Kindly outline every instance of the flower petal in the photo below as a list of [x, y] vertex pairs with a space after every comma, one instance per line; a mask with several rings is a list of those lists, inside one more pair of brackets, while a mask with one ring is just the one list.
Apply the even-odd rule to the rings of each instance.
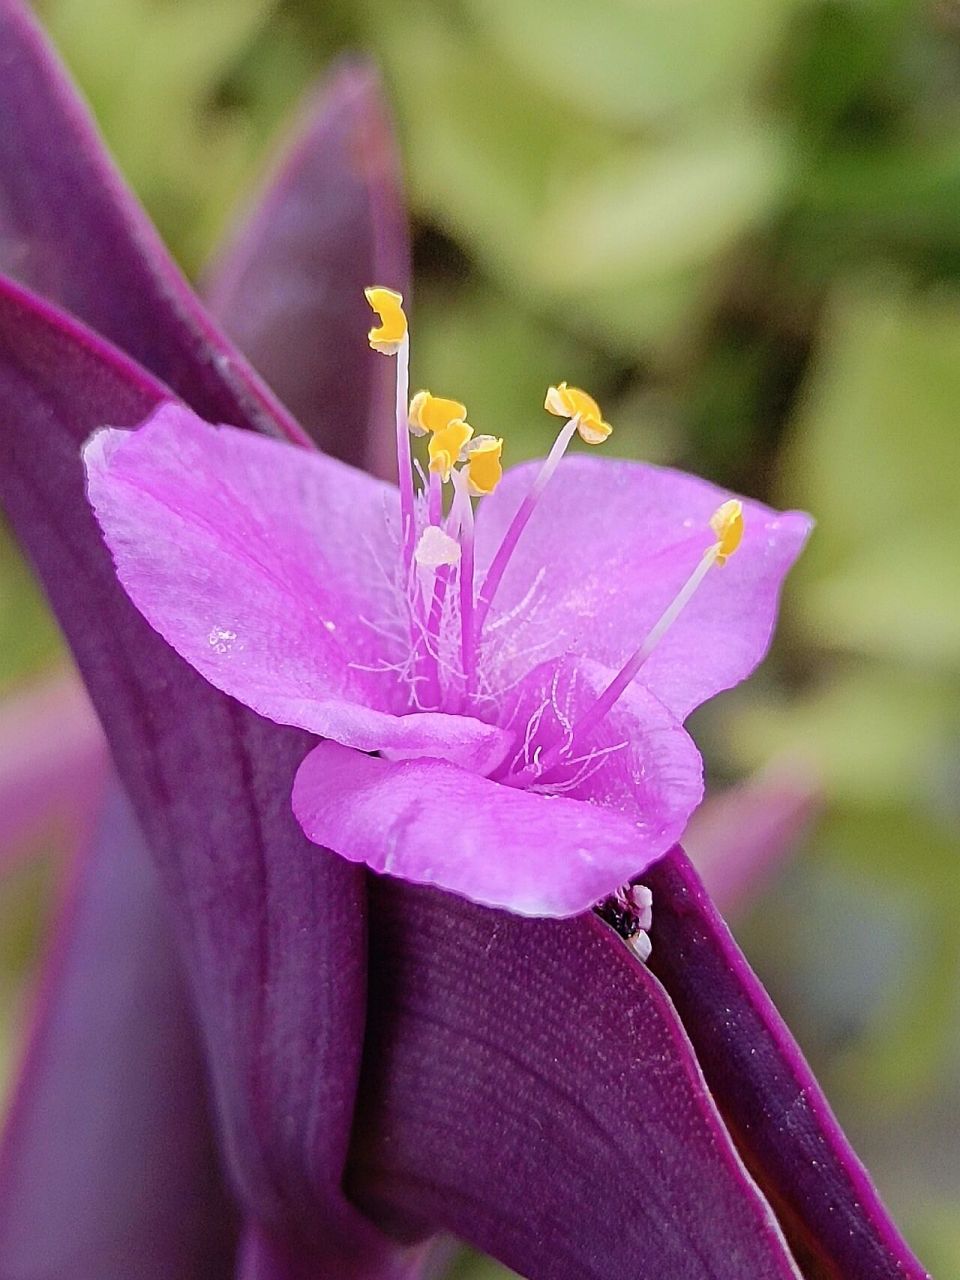
[[[643, 870], [670, 847], [677, 829], [676, 823], [662, 824], [663, 808], [652, 815], [559, 796], [542, 795], [497, 783], [436, 759], [395, 762], [367, 756], [329, 741], [317, 745], [298, 770], [293, 793], [294, 811], [310, 839], [376, 871], [418, 883], [433, 884], [486, 905], [502, 907], [521, 915], [562, 916], [580, 913]], [[649, 736], [674, 728], [686, 741], [660, 746], [664, 757], [695, 773], [694, 791], [699, 798], [699, 756], [690, 757], [686, 736], [661, 709], [662, 722]], [[689, 814], [688, 809], [678, 821], [681, 830]], [[673, 817], [671, 799], [663, 807]]]
[[104, 430], [95, 434], [84, 451], [89, 494], [124, 588], [151, 625], [209, 682], [262, 715], [367, 750], [383, 748], [436, 752], [483, 771], [500, 761], [509, 739], [503, 731], [470, 718], [431, 713], [404, 715], [410, 691], [386, 663], [403, 661], [403, 641], [383, 638], [396, 590], [379, 555], [389, 558], [395, 547], [391, 527], [397, 504], [396, 490], [324, 455], [229, 427], [211, 428], [183, 405], [169, 401], [135, 432]]
[[288, 789], [309, 743], [304, 733], [271, 725], [220, 694], [188, 667], [148, 626], [121, 589], [83, 490], [80, 446], [98, 423], [131, 424], [141, 420], [168, 394], [149, 375], [71, 320], [11, 285], [0, 281], [0, 500], [42, 578], [80, 666], [167, 892], [173, 900], [231, 1180], [246, 1211], [261, 1222], [308, 1221], [314, 1252], [326, 1250], [335, 1274], [337, 1257], [380, 1256], [384, 1243], [344, 1198], [340, 1183], [351, 1127], [363, 1032], [366, 985], [363, 881], [356, 869], [308, 844], [290, 812]]
[[306, 103], [301, 122], [272, 173], [257, 204], [213, 266], [205, 291], [209, 308], [311, 436], [325, 451], [383, 477], [396, 475], [395, 432], [393, 426], [394, 366], [368, 347], [369, 309], [362, 291], [372, 281], [387, 282], [405, 295], [409, 293], [410, 252], [400, 187], [399, 158], [378, 75], [368, 63], [346, 62]]
[[0, 118], [8, 123], [0, 132], [0, 270], [59, 304], [143, 364], [209, 420], [251, 425], [302, 443], [308, 438], [234, 347], [212, 323], [104, 151], [89, 115], [27, 7], [16, 0], [0, 0], [0, 48], [3, 52], [3, 74], [0, 78]]
[[[527, 600], [528, 627], [513, 628], [518, 651], [530, 645], [530, 637], [544, 642], [541, 658], [572, 649], [616, 669], [639, 646], [713, 541], [708, 519], [729, 494], [702, 480], [673, 470], [611, 459], [578, 456], [564, 460], [551, 480], [518, 544], [495, 600], [495, 612], [504, 616]], [[639, 678], [680, 720], [704, 700], [744, 679], [764, 657], [773, 631], [782, 581], [800, 551], [812, 523], [803, 513], [777, 513], [757, 503], [744, 502], [745, 531], [741, 547], [722, 569], [714, 569], [646, 663]], [[537, 466], [527, 463], [508, 472], [497, 491], [480, 505], [477, 526], [478, 564], [487, 565], [534, 478]]]
[[796, 1242], [797, 1256], [810, 1259], [810, 1275], [854, 1277], [858, 1280], [931, 1280], [894, 1225], [868, 1175], [833, 1116], [828, 1103], [796, 1043], [717, 912], [680, 848], [653, 868], [646, 879], [654, 894], [651, 967], [668, 991], [693, 1042], [710, 1089], [761, 1186], [776, 1207], [789, 1237]]
[[606, 1280], [621, 1276], [678, 1280], [799, 1280], [773, 1214], [749, 1178], [710, 1098], [683, 1028], [661, 986], [605, 925], [592, 916], [570, 921], [530, 921], [479, 908], [436, 891], [383, 878], [371, 884], [371, 1015], [348, 1187], [363, 1208], [396, 1237], [412, 1239], [426, 1228], [443, 1226], [532, 1280]]
[[[538, 789], [618, 811], [635, 823], [637, 844], [647, 854], [644, 864], [670, 849], [685, 831], [688, 821], [703, 798], [703, 771], [700, 753], [686, 730], [646, 687], [637, 681], [628, 687], [600, 725], [584, 740], [574, 739], [571, 760], [547, 772], [548, 783], [536, 782]], [[589, 660], [563, 659], [540, 664], [519, 682], [507, 703], [505, 717], [519, 746], [506, 766], [495, 773], [496, 780], [529, 769], [544, 751], [563, 741], [616, 673]]]
[[7, 1117], [0, 1150], [0, 1274], [7, 1280], [70, 1276], [70, 1280], [123, 1280], [134, 1275], [145, 1280], [212, 1280], [233, 1275], [234, 1217], [218, 1162], [203, 1069], [184, 978], [174, 949], [166, 902], [129, 808], [118, 791], [111, 796], [96, 845], [83, 860], [49, 956], [29, 1047]]

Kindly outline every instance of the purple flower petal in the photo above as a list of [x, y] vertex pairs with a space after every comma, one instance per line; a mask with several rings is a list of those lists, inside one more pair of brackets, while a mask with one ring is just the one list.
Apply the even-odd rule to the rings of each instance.
[[581, 912], [644, 869], [663, 850], [656, 839], [649, 844], [635, 819], [613, 809], [563, 797], [542, 795], [505, 786], [435, 758], [392, 762], [362, 754], [331, 741], [317, 745], [298, 770], [293, 793], [294, 810], [309, 839], [369, 868], [421, 884], [434, 884], [489, 906], [501, 906], [521, 915], [564, 916]]
[[169, 402], [136, 432], [98, 431], [85, 450], [89, 494], [126, 591], [150, 623], [205, 679], [262, 715], [362, 749], [428, 750], [484, 772], [500, 761], [510, 740], [504, 731], [469, 717], [427, 713], [405, 715], [409, 691], [393, 670], [382, 671], [385, 644], [382, 632], [394, 586], [378, 556], [378, 534], [388, 556], [394, 545], [388, 534], [397, 505], [397, 490], [337, 461], [241, 430], [209, 427], [183, 406]]
[[211, 312], [324, 450], [376, 474], [393, 478], [396, 472], [393, 420], [393, 365], [370, 350], [366, 337], [370, 315], [362, 289], [377, 280], [409, 294], [409, 245], [400, 189], [399, 158], [375, 69], [361, 62], [344, 65], [307, 103], [300, 123], [254, 208], [214, 266], [205, 291]]
[[759, 1280], [797, 1276], [772, 1213], [748, 1177], [713, 1106], [681, 1024], [660, 985], [608, 928], [591, 916], [573, 921], [529, 921], [476, 907], [437, 892], [384, 879], [371, 884], [371, 1018], [349, 1187], [362, 1206], [393, 1234], [410, 1240], [439, 1223], [533, 1280], [603, 1280], [623, 1276], [678, 1280]]
[[655, 897], [651, 966], [666, 987], [690, 1035], [711, 1090], [750, 1167], [778, 1212], [798, 1255], [813, 1276], [834, 1276], [860, 1280], [931, 1280], [895, 1228], [867, 1174], [838, 1125], [823, 1094], [793, 1038], [736, 945], [680, 849], [654, 867], [647, 879]]
[[[582, 455], [564, 460], [551, 480], [518, 545], [495, 600], [495, 610], [505, 614], [532, 595], [538, 639], [548, 640], [543, 658], [570, 648], [615, 669], [640, 645], [713, 540], [708, 519], [728, 494], [703, 480], [669, 469]], [[779, 514], [757, 503], [744, 502], [745, 531], [741, 547], [723, 568], [712, 570], [692, 600], [643, 667], [640, 679], [680, 720], [708, 697], [744, 679], [765, 655], [773, 630], [782, 580], [802, 548], [812, 522], [802, 513]], [[480, 505], [477, 526], [478, 563], [487, 565], [536, 473], [535, 463], [509, 470], [499, 488]]]
[[[702, 759], [692, 739], [670, 711], [638, 680], [628, 686], [601, 723], [573, 746], [573, 758], [566, 757], [535, 782], [548, 794], [562, 795], [617, 811], [636, 824], [636, 846], [647, 866], [651, 856], [666, 853], [681, 835], [703, 796]], [[565, 658], [539, 664], [520, 681], [502, 717], [519, 744], [513, 757], [495, 774], [498, 780], [506, 773], [521, 774], [540, 753], [566, 740], [571, 725], [581, 720], [616, 673], [590, 660]]]
[[205, 1081], [184, 979], [173, 948], [167, 906], [127, 804], [117, 792], [111, 798], [97, 844], [80, 866], [45, 972], [35, 1024], [0, 1146], [0, 1272], [6, 1280], [36, 1280], [37, 1276], [85, 1280], [212, 1280], [233, 1275], [233, 1213], [222, 1182], [207, 1105]]
[[98, 423], [135, 424], [168, 396], [166, 390], [113, 349], [46, 305], [7, 283], [0, 286], [0, 498], [40, 574], [80, 665], [165, 886], [177, 905], [177, 925], [202, 1029], [230, 1175], [246, 1210], [268, 1225], [293, 1217], [309, 1226], [309, 1252], [360, 1259], [384, 1247], [342, 1195], [339, 1183], [348, 1145], [363, 1032], [365, 992], [363, 882], [355, 868], [307, 843], [290, 811], [289, 794], [295, 769], [309, 745], [305, 734], [272, 726], [218, 693], [192, 670], [154, 633], [124, 595], [84, 494], [79, 448]]
[[304, 433], [230, 343], [215, 328], [105, 154], [88, 113], [26, 7], [17, 0], [0, 0], [0, 122], [0, 268], [28, 287], [57, 302], [153, 372], [209, 420], [257, 425], [268, 433], [304, 442]]
[[[701, 757], [686, 732], [648, 691], [637, 685], [627, 691], [608, 727], [614, 741], [607, 753], [568, 767], [571, 778], [555, 795], [525, 790], [481, 777], [438, 758], [397, 762], [369, 757], [327, 741], [316, 747], [298, 770], [293, 793], [294, 811], [310, 839], [374, 870], [418, 883], [436, 885], [485, 905], [503, 907], [522, 915], [566, 916], [582, 912], [638, 874], [675, 844], [702, 795]], [[605, 674], [590, 666], [570, 671], [550, 663], [529, 673], [512, 711], [517, 741], [523, 743], [529, 716], [542, 728], [548, 722], [543, 708], [564, 703], [575, 717], [577, 699], [591, 701]]]

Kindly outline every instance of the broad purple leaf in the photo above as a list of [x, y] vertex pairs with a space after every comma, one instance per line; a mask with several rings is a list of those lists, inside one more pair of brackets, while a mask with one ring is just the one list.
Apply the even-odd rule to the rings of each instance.
[[[250, 1224], [244, 1232], [239, 1251], [236, 1280], [322, 1280], [338, 1278], [343, 1274], [338, 1268], [339, 1262], [307, 1257], [283, 1243], [269, 1237], [255, 1224]], [[428, 1245], [397, 1249], [391, 1258], [375, 1260], [370, 1269], [350, 1270], [349, 1280], [438, 1280], [432, 1261], [433, 1249]]]
[[20, 0], [0, 1], [0, 270], [66, 309], [161, 378], [208, 420], [250, 425], [302, 442], [306, 438], [298, 425], [206, 315], [137, 202], [130, 195], [102, 147], [92, 121], [41, 32]]
[[[141, 811], [155, 814], [154, 826], [168, 846], [221, 796], [222, 815], [202, 839], [237, 864], [242, 874], [225, 876], [227, 887], [257, 903], [236, 955], [231, 955], [228, 893], [215, 920], [194, 932], [188, 920], [180, 929], [195, 949], [213, 948], [208, 972], [194, 975], [206, 998], [212, 1055], [235, 1173], [258, 1214], [274, 1219], [289, 1201], [323, 1199], [338, 1176], [349, 1122], [362, 1012], [362, 953], [355, 940], [363, 928], [359, 877], [331, 860], [301, 855], [304, 844], [278, 797], [285, 796], [298, 754], [297, 735], [270, 734], [261, 723], [195, 682], [200, 695], [175, 698], [185, 715], [179, 742], [175, 714], [159, 716], [172, 746], [138, 787]], [[203, 413], [295, 438], [303, 437], [206, 318], [105, 157], [91, 123], [27, 12], [16, 0], [0, 0], [0, 118], [14, 125], [0, 130], [0, 264], [71, 308], [152, 368]], [[71, 413], [69, 372], [57, 418], [63, 436], [43, 434], [33, 460], [42, 471], [56, 458], [56, 471], [37, 495], [28, 494], [24, 472], [6, 474], [14, 503], [31, 528], [24, 541], [39, 543], [52, 568], [71, 533], [43, 528], [53, 511], [68, 530], [71, 518], [88, 519], [80, 494], [77, 446], [90, 427], [105, 420], [132, 424], [161, 393], [132, 370], [85, 382], [89, 368], [79, 367], [77, 411]], [[53, 596], [73, 620], [74, 643], [96, 670], [102, 704], [110, 702], [112, 743], [134, 771], [137, 751], [144, 750], [144, 697], [166, 701], [163, 657], [148, 695], [101, 649], [96, 631], [102, 626], [149, 676], [157, 641], [136, 624], [115, 631], [109, 606], [90, 627], [91, 600], [63, 588], [71, 573], [72, 552], [54, 570]], [[287, 855], [302, 867], [285, 888], [295, 906], [264, 890], [264, 849], [276, 839], [287, 842]], [[198, 912], [220, 897], [215, 866], [190, 861], [190, 839], [165, 860], [194, 870], [193, 894]], [[29, 383], [36, 377], [56, 399], [59, 376], [54, 338], [35, 369], [22, 369]], [[271, 940], [309, 916], [319, 937], [280, 946]], [[1, 397], [16, 404], [19, 352], [11, 350]], [[357, 373], [345, 376], [333, 415], [363, 392]], [[357, 1222], [334, 1188], [327, 1208], [353, 1234]], [[109, 566], [100, 565], [93, 576], [108, 599], [115, 588]], [[346, 223], [340, 223], [340, 252], [356, 257]], [[316, 988], [302, 976], [328, 970], [332, 981]], [[80, 538], [80, 554], [103, 555], [96, 540]], [[292, 982], [308, 1009], [289, 1008]], [[196, 762], [190, 758], [194, 735], [207, 741]], [[317, 1238], [330, 1226], [323, 1212], [314, 1215]], [[169, 773], [189, 776], [190, 787], [170, 786]], [[61, 487], [77, 505], [59, 513]], [[111, 696], [110, 678], [118, 679], [126, 697]], [[326, 970], [318, 952], [337, 951]], [[10, 425], [29, 428], [30, 410]]]
[[378, 475], [393, 478], [396, 466], [392, 426], [393, 365], [370, 350], [365, 335], [371, 319], [362, 289], [375, 281], [407, 293], [409, 287], [409, 245], [400, 187], [399, 159], [378, 76], [364, 63], [348, 63], [310, 98], [288, 147], [280, 157], [261, 195], [211, 269], [205, 292], [211, 312], [322, 449]]
[[170, 922], [156, 876], [125, 800], [117, 790], [110, 799], [97, 841], [78, 869], [45, 969], [30, 1044], [0, 1146], [0, 1272], [5, 1280], [171, 1280], [225, 1280], [233, 1273], [233, 1212], [224, 1190], [207, 1109], [206, 1086], [184, 980], [171, 940]]
[[660, 985], [607, 927], [590, 915], [573, 921], [528, 921], [468, 904], [436, 891], [379, 878], [370, 884], [371, 960], [370, 1019], [350, 1182], [355, 1198], [389, 1231], [409, 1240], [440, 1224], [533, 1280], [608, 1280], [613, 1276], [656, 1276], [661, 1280], [735, 1280], [798, 1276], [771, 1212], [746, 1173], [706, 1090], [684, 1030]]
[[305, 1249], [344, 1250], [361, 1260], [371, 1234], [338, 1189], [347, 1147], [364, 1029], [363, 883], [358, 870], [307, 843], [290, 811], [289, 797], [294, 771], [310, 744], [306, 735], [268, 724], [215, 691], [174, 655], [131, 606], [121, 589], [84, 495], [79, 446], [102, 423], [133, 425], [165, 395], [164, 389], [115, 350], [45, 304], [7, 283], [0, 290], [0, 498], [42, 578], [81, 668], [168, 892], [177, 904], [177, 921], [203, 1029], [230, 1170], [246, 1209], [274, 1227], [294, 1216], [313, 1233]]
[[67, 847], [76, 848], [89, 839], [100, 811], [108, 773], [106, 743], [85, 691], [73, 672], [60, 670], [3, 699], [0, 708], [0, 871], [26, 850], [37, 834], [55, 824]]
[[692, 817], [683, 837], [684, 847], [717, 908], [725, 914], [740, 911], [760, 896], [770, 880], [797, 849], [823, 805], [823, 784], [813, 769], [801, 761], [784, 758], [742, 782], [708, 798]]
[[677, 849], [650, 871], [647, 879], [655, 898], [651, 967], [667, 988], [691, 1037], [707, 1082], [746, 1160], [778, 1212], [807, 1275], [818, 1280], [930, 1280], [927, 1272], [910, 1251], [884, 1208], [869, 1177], [850, 1146], [790, 1032], [744, 958], [682, 851]]

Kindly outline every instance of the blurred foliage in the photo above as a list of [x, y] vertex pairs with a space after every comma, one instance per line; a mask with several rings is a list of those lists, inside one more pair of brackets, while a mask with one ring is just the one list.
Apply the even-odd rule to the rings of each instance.
[[[43, 0], [41, 14], [93, 105], [117, 158], [188, 271], [196, 272], [264, 162], [264, 146], [301, 90], [339, 49], [367, 48], [384, 68], [403, 141], [417, 240], [416, 381], [467, 399], [479, 428], [505, 434], [514, 458], [543, 450], [550, 432], [538, 408], [545, 382], [564, 377], [597, 390], [623, 453], [686, 466], [755, 496], [812, 510], [820, 526], [789, 588], [778, 646], [758, 679], [697, 715], [713, 779], [729, 780], [781, 750], [811, 759], [825, 776], [829, 808], [805, 855], [742, 923], [742, 937], [916, 1246], [944, 1275], [960, 1273], [960, 1137], [955, 1124], [960, 1043], [960, 698], [960, 2], [944, 0], [416, 0], [393, 6], [352, 0]], [[7, 548], [0, 573], [0, 686], [48, 659], [52, 631]], [[465, 1259], [459, 1277], [489, 1280], [498, 1268]]]

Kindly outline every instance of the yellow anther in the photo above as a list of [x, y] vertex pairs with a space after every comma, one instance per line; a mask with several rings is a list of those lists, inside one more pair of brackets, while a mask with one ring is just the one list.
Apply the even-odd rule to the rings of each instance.
[[462, 460], [464, 448], [473, 436], [473, 428], [465, 421], [455, 420], [431, 435], [429, 443], [429, 470], [440, 475], [444, 482], [448, 480], [454, 464]]
[[744, 529], [744, 523], [742, 501], [735, 499], [730, 499], [719, 506], [710, 519], [710, 526], [717, 538], [715, 563], [719, 566], [723, 566], [728, 558], [736, 552], [741, 542]]
[[465, 420], [467, 411], [465, 405], [454, 400], [432, 395], [428, 390], [417, 391], [410, 403], [408, 419], [411, 432], [418, 436], [439, 431], [449, 426], [452, 422]]
[[569, 386], [565, 381], [555, 386], [549, 386], [543, 406], [552, 414], [569, 419], [577, 418], [577, 429], [584, 442], [593, 445], [598, 445], [608, 438], [612, 432], [610, 424], [603, 420], [602, 413], [598, 404], [590, 395], [581, 389]]
[[469, 490], [472, 496], [484, 496], [494, 491], [502, 477], [501, 459], [503, 439], [490, 436], [481, 436], [472, 441], [466, 451], [467, 457], [467, 478]]
[[369, 330], [367, 338], [372, 349], [390, 356], [397, 353], [407, 333], [407, 320], [403, 310], [401, 294], [389, 288], [381, 286], [371, 286], [364, 290], [366, 299], [380, 319], [380, 325]]

